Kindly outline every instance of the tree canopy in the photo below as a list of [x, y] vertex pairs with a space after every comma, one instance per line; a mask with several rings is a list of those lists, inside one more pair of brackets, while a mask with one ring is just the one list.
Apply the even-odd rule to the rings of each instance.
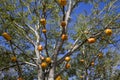
[[96, 79], [104, 80], [102, 79], [109, 80], [119, 80], [120, 72], [120, 47], [119, 49], [120, 43], [120, 1], [118, 0], [61, 0], [0, 0], [0, 79], [7, 80], [16, 80], [14, 79], [21, 80], [98, 80]]

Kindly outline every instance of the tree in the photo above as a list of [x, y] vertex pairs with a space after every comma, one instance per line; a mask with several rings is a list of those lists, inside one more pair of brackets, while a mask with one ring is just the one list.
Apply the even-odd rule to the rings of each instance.
[[[0, 0], [0, 29], [1, 35], [1, 39], [0, 43], [2, 43], [0, 51], [1, 51], [0, 64], [0, 70], [2, 74], [4, 79], [16, 79], [16, 75], [18, 80], [25, 79], [30, 80], [34, 79], [43, 80], [64, 80], [75, 77], [75, 80], [86, 79], [92, 79], [90, 80], [99, 79], [118, 79], [118, 77], [114, 75], [114, 71], [117, 70], [117, 67], [114, 69], [115, 66], [118, 66], [118, 62], [120, 57], [119, 52], [119, 43], [120, 17], [119, 8], [120, 8], [118, 0], [113, 1], [101, 0], [96, 1], [94, 0], [89, 1], [85, 0], [56, 0], [34, 0], [36, 1], [30, 0]], [[90, 11], [87, 9], [83, 9], [82, 5], [91, 5]], [[83, 10], [83, 13], [73, 13], [78, 10]], [[119, 76], [120, 72], [116, 73]], [[74, 16], [77, 15], [77, 17]]]

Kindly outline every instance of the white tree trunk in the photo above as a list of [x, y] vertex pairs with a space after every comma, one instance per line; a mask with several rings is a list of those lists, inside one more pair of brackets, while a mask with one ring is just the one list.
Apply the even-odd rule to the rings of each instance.
[[42, 69], [39, 68], [38, 71], [38, 80], [43, 80]]
[[40, 64], [41, 63], [39, 51], [37, 49], [37, 45], [39, 44], [35, 45], [35, 51], [37, 59], [36, 61], [37, 63], [38, 77], [38, 80], [43, 80], [43, 74]]
[[48, 80], [54, 80], [54, 68], [53, 66], [50, 70]]

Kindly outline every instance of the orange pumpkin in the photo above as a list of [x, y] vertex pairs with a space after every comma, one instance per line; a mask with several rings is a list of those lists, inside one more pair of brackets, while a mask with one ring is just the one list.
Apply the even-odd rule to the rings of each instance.
[[104, 32], [107, 34], [105, 35], [110, 35], [108, 36], [112, 35], [112, 30], [110, 29], [106, 29]]
[[61, 76], [56, 76], [58, 77], [54, 80], [62, 80]]
[[45, 62], [43, 62], [40, 64], [43, 69], [45, 69], [47, 67], [47, 63]]
[[10, 41], [12, 39], [10, 35], [7, 33], [5, 32], [1, 35], [8, 41]]
[[41, 18], [40, 21], [41, 24], [45, 26], [46, 24], [46, 19], [45, 18]]
[[103, 54], [102, 53], [98, 53], [98, 57], [101, 58], [103, 57]]
[[42, 29], [42, 32], [45, 33], [48, 31], [46, 29]]
[[49, 57], [48, 57], [45, 59], [46, 63], [49, 63], [47, 64], [51, 63], [51, 58]]
[[67, 4], [67, 0], [59, 0], [59, 4], [62, 6], [65, 6]]
[[83, 63], [86, 61], [83, 59], [81, 59], [80, 62]]
[[93, 62], [91, 62], [91, 66], [94, 66], [96, 64]]
[[65, 61], [68, 62], [72, 59], [68, 56], [66, 58], [65, 56]]
[[12, 62], [16, 62], [17, 60], [16, 56], [12, 56], [14, 57], [11, 57], [11, 60]]
[[24, 80], [22, 79], [24, 78], [20, 77], [16, 80]]
[[65, 67], [67, 68], [65, 69], [69, 69], [71, 66], [68, 62]]
[[88, 43], [92, 43], [96, 42], [96, 39], [94, 38], [89, 38], [88, 41]]
[[42, 45], [39, 45], [38, 48], [39, 51], [42, 51], [43, 49]]
[[62, 34], [61, 38], [63, 41], [68, 39], [68, 36], [66, 34]]
[[65, 27], [66, 26], [66, 22], [64, 21], [62, 21], [61, 24], [62, 27]]

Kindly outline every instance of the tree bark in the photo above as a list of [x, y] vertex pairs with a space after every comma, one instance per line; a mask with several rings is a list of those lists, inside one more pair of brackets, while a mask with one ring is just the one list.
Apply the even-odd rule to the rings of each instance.
[[41, 63], [39, 52], [37, 49], [37, 44], [35, 47], [35, 51], [37, 59], [36, 61], [37, 63], [38, 77], [38, 80], [43, 80], [43, 75], [42, 72], [43, 74], [42, 69], [40, 66], [40, 61]]
[[40, 56], [39, 52], [37, 48], [38, 48], [39, 41], [39, 39], [37, 40], [38, 42], [36, 42], [35, 47], [35, 51], [37, 59], [36, 61], [37, 65], [38, 75], [38, 80], [43, 80], [43, 72], [41, 67], [40, 64], [41, 63]]
[[54, 68], [53, 66], [50, 70], [48, 80], [54, 80]]
[[42, 69], [40, 68], [38, 68], [38, 80], [43, 80]]

